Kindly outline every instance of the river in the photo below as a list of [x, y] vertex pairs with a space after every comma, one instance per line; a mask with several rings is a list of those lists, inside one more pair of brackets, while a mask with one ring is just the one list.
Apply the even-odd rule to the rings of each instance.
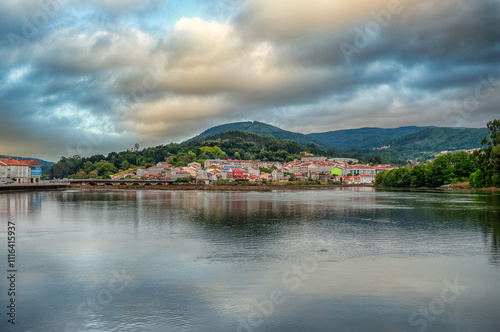
[[[339, 188], [330, 190], [254, 192], [168, 191], [79, 191], [75, 190], [0, 194], [0, 232], [1, 268], [5, 276], [0, 283], [1, 331], [43, 332], [102, 331], [385, 331], [500, 331], [500, 194], [484, 192], [418, 191], [377, 190], [372, 188]], [[8, 245], [8, 222], [15, 226], [15, 325], [8, 322], [10, 281], [7, 263]]]

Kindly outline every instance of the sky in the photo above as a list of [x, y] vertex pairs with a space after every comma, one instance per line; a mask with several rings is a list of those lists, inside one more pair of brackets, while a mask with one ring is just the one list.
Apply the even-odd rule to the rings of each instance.
[[319, 0], [14, 0], [0, 2], [0, 154], [40, 158], [56, 162], [61, 156], [86, 155], [131, 149], [136, 142], [142, 147], [179, 142], [192, 137], [213, 126], [236, 121], [261, 121], [288, 130], [305, 133], [364, 127], [392, 128], [409, 125], [428, 125], [452, 127], [484, 127], [489, 120], [500, 117], [500, 0], [367, 0], [363, 1]]

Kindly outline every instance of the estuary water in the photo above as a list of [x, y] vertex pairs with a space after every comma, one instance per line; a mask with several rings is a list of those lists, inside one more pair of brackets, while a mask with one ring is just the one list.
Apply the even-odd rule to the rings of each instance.
[[[62, 191], [0, 194], [0, 267], [4, 276], [0, 282], [1, 331], [43, 332], [106, 331], [243, 331], [407, 331], [500, 331], [500, 194], [483, 192], [403, 191], [377, 190], [370, 188], [338, 188], [330, 190], [260, 192], [160, 191]], [[11, 284], [8, 262], [8, 222], [15, 225], [15, 325], [8, 322]]]

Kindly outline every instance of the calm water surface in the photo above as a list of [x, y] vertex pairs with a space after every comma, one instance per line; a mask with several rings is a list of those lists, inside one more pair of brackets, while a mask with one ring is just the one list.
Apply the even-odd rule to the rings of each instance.
[[1, 331], [139, 331], [408, 331], [500, 331], [500, 195], [496, 193], [467, 193], [400, 191], [375, 191], [369, 188], [343, 190], [258, 192], [137, 191], [78, 191], [0, 194], [0, 247], [2, 251], [0, 267], [7, 277], [7, 221], [15, 222], [17, 228], [16, 325], [7, 324], [8, 279], [0, 281]]

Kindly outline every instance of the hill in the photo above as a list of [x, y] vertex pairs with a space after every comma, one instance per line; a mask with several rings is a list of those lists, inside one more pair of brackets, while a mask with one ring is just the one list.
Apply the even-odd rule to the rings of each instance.
[[[468, 149], [480, 147], [479, 141], [489, 132], [486, 128], [459, 128], [406, 126], [395, 128], [378, 128], [370, 127], [355, 129], [341, 130], [319, 133], [304, 134], [287, 131], [261, 122], [238, 122], [216, 126], [205, 131], [187, 142], [230, 131], [243, 131], [258, 134], [262, 134], [296, 142], [304, 146], [313, 143], [318, 148], [324, 150], [333, 149], [345, 153], [349, 152], [367, 155], [380, 155], [398, 159], [418, 158], [420, 159], [431, 158], [436, 154], [444, 150], [451, 150]], [[388, 149], [379, 150], [385, 146], [392, 146]]]
[[250, 121], [246, 122], [242, 122], [230, 123], [213, 127], [206, 130], [197, 136], [187, 141], [199, 139], [220, 133], [230, 131], [243, 131], [261, 135], [265, 135], [296, 142], [304, 146], [312, 143], [321, 148], [328, 148], [329, 146], [316, 141], [307, 135], [288, 131], [265, 123], [254, 121]]
[[385, 129], [383, 128], [365, 128], [341, 130], [319, 133], [304, 134], [288, 131], [265, 123], [254, 121], [242, 122], [230, 123], [217, 126], [211, 128], [187, 141], [195, 140], [228, 131], [243, 131], [258, 134], [271, 136], [282, 139], [289, 140], [299, 143], [304, 146], [312, 143], [317, 147], [321, 149], [333, 148], [345, 151], [355, 149], [366, 148], [370, 149], [383, 146], [390, 144], [395, 137], [400, 137], [426, 129], [431, 127], [423, 127], [411, 126]]
[[356, 129], [340, 130], [321, 133], [314, 133], [306, 135], [312, 139], [324, 145], [343, 150], [349, 150], [363, 148], [372, 148], [385, 146], [391, 144], [394, 138], [409, 135], [426, 129], [431, 127], [405, 126], [407, 127], [391, 128], [375, 128], [369, 127]]
[[429, 157], [442, 151], [452, 151], [466, 149], [472, 149], [481, 147], [480, 142], [483, 137], [489, 134], [488, 128], [444, 128], [438, 127], [436, 128], [430, 128], [405, 136], [394, 138], [390, 145], [390, 149], [384, 150], [383, 154], [398, 155], [402, 155], [408, 158]]

